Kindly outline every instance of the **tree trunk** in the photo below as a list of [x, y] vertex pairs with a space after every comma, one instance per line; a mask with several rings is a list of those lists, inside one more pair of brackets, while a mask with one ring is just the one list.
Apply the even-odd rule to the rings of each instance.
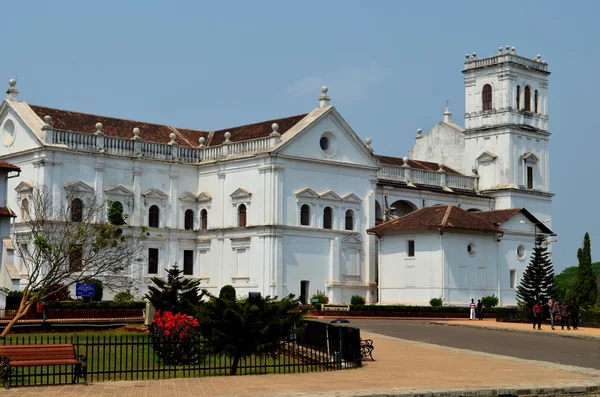
[[26, 315], [33, 304], [34, 300], [32, 299], [26, 300], [28, 294], [25, 291], [16, 314], [14, 318], [8, 323], [0, 335], [0, 340], [6, 337], [12, 328], [20, 319]]
[[235, 355], [233, 358], [233, 362], [230, 371], [230, 375], [236, 375], [239, 363], [240, 357], [240, 356]]

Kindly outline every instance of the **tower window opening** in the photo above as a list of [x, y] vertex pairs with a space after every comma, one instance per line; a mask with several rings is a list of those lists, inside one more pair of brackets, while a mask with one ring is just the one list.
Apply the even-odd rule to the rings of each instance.
[[538, 108], [538, 90], [535, 90], [534, 95], [534, 111], [536, 114], [539, 113]]
[[529, 86], [526, 86], [524, 90], [525, 112], [526, 111], [530, 112], [531, 110], [531, 90]]
[[527, 189], [533, 189], [533, 167], [529, 166], [527, 168]]
[[490, 84], [487, 84], [483, 86], [482, 95], [482, 103], [483, 111], [488, 111], [492, 110], [492, 88]]
[[521, 109], [520, 102], [521, 90], [520, 86], [517, 86], [516, 99], [516, 106], [517, 110], [519, 110]]

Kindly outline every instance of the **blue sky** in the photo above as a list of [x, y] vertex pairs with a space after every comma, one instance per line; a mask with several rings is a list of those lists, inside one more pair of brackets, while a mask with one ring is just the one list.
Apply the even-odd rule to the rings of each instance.
[[404, 157], [414, 141], [416, 128], [427, 130], [440, 120], [448, 99], [455, 121], [463, 126], [464, 98], [462, 72], [464, 54], [476, 51], [479, 57], [492, 56], [499, 46], [516, 46], [518, 54], [534, 58], [538, 52], [550, 66], [549, 105], [551, 140], [551, 190], [555, 193], [553, 227], [560, 237], [553, 247], [556, 269], [576, 264], [576, 253], [586, 231], [591, 233], [592, 244], [600, 242], [598, 200], [600, 193], [597, 159], [600, 134], [598, 123], [600, 80], [597, 76], [600, 2], [528, 1], [308, 1], [294, 2], [272, 1], [105, 1], [100, 2], [66, 1], [15, 1], [3, 7], [3, 52], [0, 64], [0, 77], [6, 80], [17, 76], [21, 99], [34, 104], [201, 129], [217, 129], [310, 111], [317, 105], [320, 84], [328, 84], [332, 102], [361, 137], [371, 137], [377, 153]]

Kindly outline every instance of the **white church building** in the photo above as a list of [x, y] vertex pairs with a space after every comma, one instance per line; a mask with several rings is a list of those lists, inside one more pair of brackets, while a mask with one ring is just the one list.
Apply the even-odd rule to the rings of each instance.
[[[143, 296], [151, 277], [165, 275], [165, 270], [177, 263], [187, 276], [201, 280], [201, 286], [216, 294], [223, 285], [233, 285], [241, 296], [251, 292], [281, 296], [292, 293], [308, 299], [318, 290], [327, 293], [331, 302], [349, 302], [352, 295], [362, 295], [368, 302], [427, 304], [432, 297], [442, 297], [447, 304], [460, 304], [494, 293], [504, 305], [516, 304], [515, 288], [529, 260], [535, 233], [550, 234], [549, 139], [547, 105], [548, 65], [538, 57], [531, 59], [516, 54], [515, 48], [499, 49], [496, 55], [486, 58], [467, 56], [464, 65], [466, 111], [464, 128], [452, 122], [450, 110], [426, 135], [419, 129], [414, 146], [409, 151], [410, 157], [376, 155], [370, 138], [361, 139], [331, 102], [326, 87], [322, 87], [317, 108], [305, 114], [212, 131], [183, 128], [115, 118], [28, 104], [20, 99], [14, 79], [0, 108], [0, 129], [3, 135], [0, 158], [22, 169], [20, 178], [8, 179], [8, 206], [16, 213], [11, 232], [23, 230], [28, 196], [35, 186], [47, 186], [56, 201], [66, 200], [68, 190], [120, 202], [129, 215], [128, 226], [150, 226], [143, 268], [131, 270]], [[1, 267], [14, 269], [10, 288], [29, 276], [10, 246], [4, 245]]]

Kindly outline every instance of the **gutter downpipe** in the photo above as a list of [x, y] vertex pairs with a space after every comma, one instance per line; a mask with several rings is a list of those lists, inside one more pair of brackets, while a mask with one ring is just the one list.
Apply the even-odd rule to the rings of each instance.
[[499, 271], [499, 245], [504, 234], [504, 232], [503, 232], [497, 237], [495, 237], [496, 243], [496, 268], [497, 286], [497, 290], [499, 302], [499, 306], [502, 307], [502, 301], [500, 288]]
[[443, 302], [447, 302], [446, 295], [446, 269], [445, 262], [444, 241], [444, 235], [442, 229], [440, 228], [439, 230], [440, 234], [441, 254], [442, 276], [442, 291], [441, 298]]

